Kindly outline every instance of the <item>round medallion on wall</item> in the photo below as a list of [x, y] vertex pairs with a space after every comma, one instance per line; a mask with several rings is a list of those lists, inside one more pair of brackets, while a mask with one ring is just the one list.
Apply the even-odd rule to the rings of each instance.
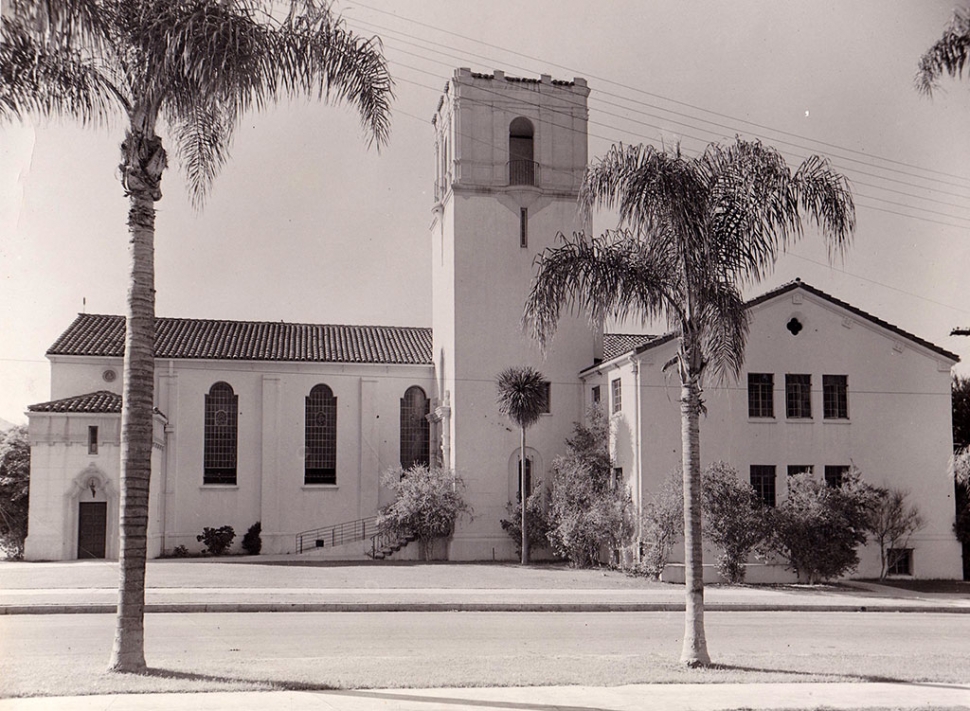
[[104, 381], [110, 383], [116, 380], [117, 375], [115, 370], [111, 369], [107, 369], [102, 372], [102, 377]]

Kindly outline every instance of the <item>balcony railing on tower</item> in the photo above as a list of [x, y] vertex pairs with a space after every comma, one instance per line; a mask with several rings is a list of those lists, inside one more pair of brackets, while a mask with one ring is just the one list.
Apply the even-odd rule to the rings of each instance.
[[540, 166], [538, 162], [530, 160], [520, 160], [508, 160], [508, 164], [509, 186], [520, 185], [537, 186], [539, 181], [540, 173]]

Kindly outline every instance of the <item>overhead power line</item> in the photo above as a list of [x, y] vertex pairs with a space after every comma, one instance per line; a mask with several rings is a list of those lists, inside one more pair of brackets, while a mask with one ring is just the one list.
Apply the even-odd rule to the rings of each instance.
[[[535, 62], [545, 66], [555, 67], [602, 82], [690, 109], [761, 129], [813, 142], [824, 146], [893, 164], [970, 183], [970, 177], [936, 170], [827, 142], [754, 122], [642, 89], [620, 83], [610, 79], [589, 74], [577, 69], [546, 60], [471, 37], [431, 24], [399, 16], [394, 13], [371, 6], [356, 0], [352, 0], [351, 5], [355, 4], [364, 9], [436, 31]], [[933, 178], [923, 178], [929, 180]]]

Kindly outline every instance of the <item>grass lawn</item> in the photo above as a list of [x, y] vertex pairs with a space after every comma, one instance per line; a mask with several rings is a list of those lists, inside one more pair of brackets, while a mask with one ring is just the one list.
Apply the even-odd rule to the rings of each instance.
[[[582, 617], [570, 618], [542, 644], [525, 646], [487, 613], [421, 613], [406, 621], [402, 612], [387, 616], [380, 626], [389, 640], [408, 640], [386, 646], [378, 639], [371, 647], [346, 640], [359, 626], [349, 615], [316, 616], [311, 613], [278, 613], [245, 618], [245, 629], [273, 630], [277, 637], [253, 639], [232, 632], [222, 636], [230, 619], [214, 614], [149, 616], [146, 633], [149, 673], [138, 675], [106, 672], [112, 628], [110, 619], [86, 637], [64, 635], [49, 642], [11, 634], [8, 640], [18, 639], [16, 653], [0, 654], [0, 696], [44, 696], [176, 692], [571, 685], [607, 686], [643, 683], [898, 682], [967, 683], [969, 667], [953, 655], [961, 643], [950, 633], [938, 648], [934, 642], [915, 648], [902, 643], [924, 624], [919, 616], [891, 617], [895, 630], [890, 634], [878, 633], [879, 643], [867, 643], [860, 639], [867, 617], [856, 615], [799, 621], [798, 617], [778, 618], [788, 631], [766, 640], [763, 626], [752, 637], [727, 637], [730, 628], [749, 629], [752, 616], [737, 612], [711, 615], [709, 635], [714, 668], [689, 670], [678, 664], [680, 615], [606, 613], [588, 620], [588, 624], [614, 625], [635, 630], [632, 643], [616, 641], [615, 632], [592, 639], [582, 631]], [[476, 645], [445, 649], [426, 640], [439, 638], [441, 630], [460, 630], [465, 617], [484, 618], [492, 633]], [[827, 624], [822, 643], [805, 641], [804, 628]], [[59, 629], [80, 622], [83, 615], [39, 621]], [[637, 627], [664, 630], [645, 641]], [[843, 643], [836, 638], [839, 630], [857, 642]], [[289, 622], [304, 631], [298, 634], [281, 627]], [[29, 620], [6, 620], [8, 630]], [[435, 630], [422, 637], [422, 630], [434, 622]], [[940, 637], [935, 626], [929, 634]]]

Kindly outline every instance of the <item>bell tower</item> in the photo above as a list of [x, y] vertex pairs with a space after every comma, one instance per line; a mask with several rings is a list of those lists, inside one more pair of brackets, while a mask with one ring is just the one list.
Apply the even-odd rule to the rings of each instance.
[[509, 78], [502, 71], [479, 75], [462, 67], [448, 81], [434, 117], [436, 167], [432, 226], [433, 331], [442, 463], [455, 469], [466, 482], [465, 497], [474, 508], [475, 521], [462, 523], [453, 538], [449, 555], [452, 560], [513, 558], [515, 547], [498, 522], [507, 515], [506, 504], [518, 498], [519, 442], [518, 428], [498, 412], [496, 378], [505, 368], [530, 365], [542, 372], [549, 383], [549, 412], [527, 431], [527, 485], [548, 482], [552, 459], [563, 451], [574, 422], [583, 420], [583, 393], [578, 373], [601, 355], [602, 337], [581, 317], [564, 317], [545, 355], [520, 325], [523, 311], [535, 273], [534, 260], [543, 250], [556, 244], [557, 235], [590, 230], [577, 213], [577, 196], [587, 163], [587, 86], [585, 80], [556, 81], [546, 74], [539, 79]]

